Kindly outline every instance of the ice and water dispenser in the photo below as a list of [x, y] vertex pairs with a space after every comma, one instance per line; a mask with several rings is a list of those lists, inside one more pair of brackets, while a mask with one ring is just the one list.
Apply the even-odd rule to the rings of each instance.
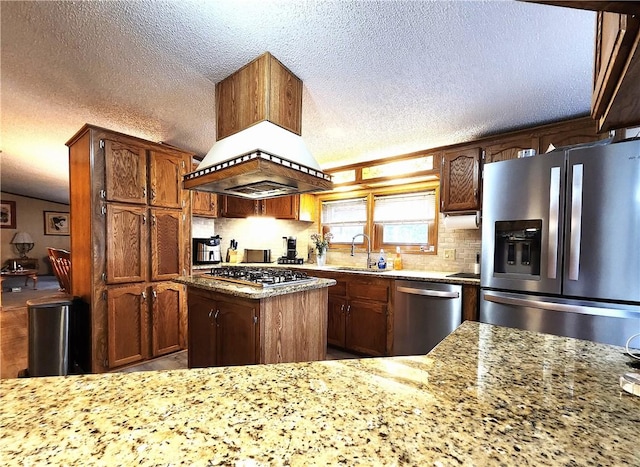
[[500, 274], [526, 276], [532, 278], [540, 276], [540, 266], [542, 219], [532, 220], [500, 221], [495, 222], [494, 274]]

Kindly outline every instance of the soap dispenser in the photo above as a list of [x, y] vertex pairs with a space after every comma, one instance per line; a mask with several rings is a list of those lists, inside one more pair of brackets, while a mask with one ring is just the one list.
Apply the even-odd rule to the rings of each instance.
[[402, 259], [399, 245], [396, 248], [396, 256], [393, 261], [393, 269], [396, 270], [403, 270]]
[[380, 251], [380, 257], [378, 261], [378, 269], [386, 269], [386, 261], [384, 251], [382, 248]]

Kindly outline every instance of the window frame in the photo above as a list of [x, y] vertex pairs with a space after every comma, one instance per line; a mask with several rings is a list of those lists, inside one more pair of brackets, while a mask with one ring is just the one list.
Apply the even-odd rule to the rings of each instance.
[[[328, 231], [322, 223], [322, 201], [334, 201], [346, 199], [366, 197], [367, 207], [367, 216], [365, 224], [365, 232], [371, 240], [371, 251], [384, 249], [389, 253], [395, 252], [397, 246], [400, 246], [402, 252], [431, 255], [437, 255], [438, 247], [438, 227], [439, 221], [440, 187], [439, 180], [431, 181], [408, 185], [364, 189], [338, 193], [322, 194], [317, 195], [318, 226], [322, 234]], [[374, 207], [374, 197], [377, 196], [409, 194], [434, 190], [435, 198], [435, 217], [433, 222], [429, 224], [429, 237], [434, 243], [414, 245], [382, 243], [382, 225], [373, 223]], [[331, 241], [331, 249], [338, 251], [350, 251], [352, 243], [338, 242]], [[362, 238], [362, 241], [355, 244], [358, 250], [366, 251], [366, 239]]]

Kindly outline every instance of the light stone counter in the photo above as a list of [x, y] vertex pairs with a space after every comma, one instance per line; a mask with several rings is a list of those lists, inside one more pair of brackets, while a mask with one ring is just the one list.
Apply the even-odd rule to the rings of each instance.
[[[309, 263], [301, 265], [282, 265], [275, 263], [222, 263], [216, 267], [228, 266], [251, 267], [272, 267], [303, 270], [313, 277], [313, 271], [330, 272], [372, 276], [393, 279], [448, 283], [448, 284], [471, 285], [480, 286], [480, 278], [468, 278], [450, 277], [452, 272], [413, 270], [404, 269], [400, 270], [387, 269], [381, 270], [374, 268], [369, 269], [354, 267], [334, 265], [328, 265], [320, 267], [315, 264]], [[193, 266], [193, 270], [194, 274], [200, 273], [211, 270], [212, 266]]]
[[222, 280], [218, 280], [209, 276], [197, 275], [195, 276], [181, 276], [173, 279], [173, 281], [193, 287], [226, 294], [233, 296], [251, 299], [259, 299], [300, 292], [328, 287], [336, 284], [336, 280], [317, 278], [311, 282], [271, 287], [260, 287], [240, 284]]
[[466, 322], [426, 356], [385, 358], [157, 372], [7, 380], [1, 381], [0, 455], [3, 465], [395, 465], [606, 465], [640, 465], [640, 398], [620, 391], [617, 377], [628, 369], [622, 348], [488, 325]]

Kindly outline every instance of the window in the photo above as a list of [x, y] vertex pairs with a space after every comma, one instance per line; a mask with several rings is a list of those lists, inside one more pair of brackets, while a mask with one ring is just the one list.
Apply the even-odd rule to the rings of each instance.
[[[395, 251], [395, 247], [400, 246], [403, 252], [425, 252], [435, 254], [437, 242], [438, 198], [439, 187], [431, 182], [402, 189], [394, 188], [361, 191], [351, 194], [319, 195], [321, 206], [321, 224], [322, 232], [330, 232], [334, 235], [330, 244], [337, 249], [344, 248], [345, 244], [351, 245], [354, 235], [365, 234], [370, 237], [372, 250], [384, 249], [388, 251]], [[366, 246], [366, 240], [360, 239], [355, 243], [360, 247]]]
[[436, 208], [436, 197], [434, 191], [417, 193], [392, 195], [382, 195], [374, 196], [374, 210], [373, 219], [376, 241], [376, 247], [405, 246], [425, 245], [434, 244]]
[[332, 243], [351, 243], [352, 239], [355, 235], [365, 233], [365, 229], [367, 217], [367, 200], [365, 196], [361, 198], [349, 199], [322, 202], [321, 221], [323, 228], [323, 232], [329, 231], [333, 234]]

